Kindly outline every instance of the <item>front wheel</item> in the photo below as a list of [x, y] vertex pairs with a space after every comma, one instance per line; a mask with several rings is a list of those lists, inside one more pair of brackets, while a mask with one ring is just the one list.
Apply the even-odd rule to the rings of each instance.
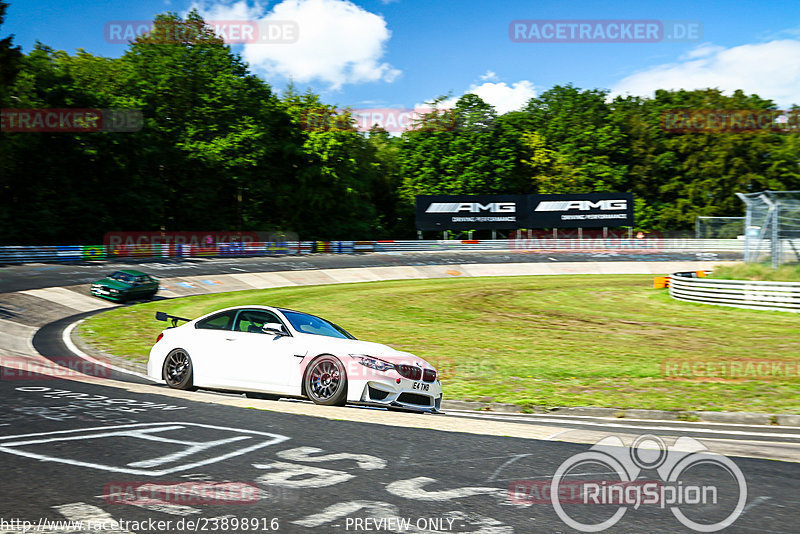
[[347, 390], [347, 378], [343, 365], [336, 357], [324, 355], [313, 360], [305, 374], [304, 385], [306, 394], [315, 404], [331, 406], [344, 406], [346, 402]]
[[169, 353], [165, 359], [163, 367], [163, 375], [167, 385], [171, 388], [186, 390], [192, 390], [196, 389], [193, 385], [193, 368], [191, 358], [185, 350], [181, 349], [174, 349]]

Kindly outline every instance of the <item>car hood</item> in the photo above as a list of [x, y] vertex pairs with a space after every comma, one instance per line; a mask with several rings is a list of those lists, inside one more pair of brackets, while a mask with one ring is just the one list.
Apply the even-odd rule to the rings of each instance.
[[100, 279], [92, 283], [97, 284], [105, 286], [110, 288], [122, 290], [127, 289], [131, 287], [130, 285], [119, 281], [108, 278]]
[[296, 337], [309, 347], [309, 352], [326, 353], [342, 356], [353, 354], [371, 356], [396, 364], [402, 363], [416, 365], [425, 368], [435, 368], [422, 358], [407, 352], [400, 351], [383, 344], [365, 341], [336, 338], [311, 334], [297, 333]]

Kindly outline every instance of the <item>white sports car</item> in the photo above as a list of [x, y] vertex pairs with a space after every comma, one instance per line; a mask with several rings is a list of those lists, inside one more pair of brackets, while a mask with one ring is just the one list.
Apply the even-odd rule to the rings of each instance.
[[[156, 319], [172, 322], [172, 327], [162, 331], [150, 352], [147, 369], [150, 377], [165, 381], [169, 387], [180, 389], [203, 388], [240, 391], [257, 398], [304, 397], [323, 405], [364, 404], [438, 413], [441, 405], [442, 388], [436, 369], [423, 359], [381, 344], [357, 340], [342, 328], [322, 318], [293, 310], [254, 305], [223, 309], [192, 320], [156, 312]], [[178, 321], [188, 321], [178, 327]]]

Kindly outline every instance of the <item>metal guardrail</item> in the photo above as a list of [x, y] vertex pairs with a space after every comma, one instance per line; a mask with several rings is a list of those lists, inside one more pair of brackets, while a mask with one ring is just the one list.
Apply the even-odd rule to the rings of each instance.
[[675, 273], [669, 277], [669, 292], [673, 298], [686, 301], [751, 309], [786, 311], [800, 313], [800, 283], [786, 282], [751, 281], [731, 280], [703, 278], [695, 278], [682, 273]]
[[744, 242], [734, 239], [597, 238], [575, 239], [539, 239], [367, 241], [329, 241], [257, 242], [215, 243], [207, 244], [147, 243], [141, 244], [103, 245], [39, 246], [0, 246], [0, 264], [9, 264], [43, 262], [72, 262], [124, 258], [238, 257], [253, 256], [273, 256], [318, 253], [338, 253], [347, 254], [369, 252], [397, 253], [408, 252], [464, 251], [501, 251], [518, 252], [544, 250], [551, 251], [641, 252], [645, 253], [685, 251], [704, 253], [727, 251], [742, 252]]

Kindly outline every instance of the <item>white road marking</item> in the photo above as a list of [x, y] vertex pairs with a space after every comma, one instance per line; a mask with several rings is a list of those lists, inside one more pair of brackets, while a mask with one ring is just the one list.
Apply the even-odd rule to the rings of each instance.
[[274, 462], [270, 464], [253, 464], [256, 469], [270, 469], [271, 471], [257, 478], [256, 482], [260, 484], [291, 488], [319, 488], [332, 486], [349, 480], [355, 477], [354, 475], [341, 471], [281, 462]]
[[520, 459], [532, 455], [530, 454], [520, 454], [514, 456], [505, 462], [500, 466], [487, 478], [486, 482], [491, 482], [495, 480], [495, 479], [504, 468], [510, 464]]
[[547, 441], [552, 440], [556, 437], [567, 432], [574, 430], [573, 428], [567, 428], [569, 429], [564, 429], [544, 438]]
[[[201, 452], [213, 447], [251, 438], [244, 436], [235, 437], [208, 442], [204, 444], [195, 444], [190, 446], [184, 450], [160, 457], [127, 464], [131, 467], [155, 467], [178, 460], [190, 455]], [[191, 442], [185, 442], [182, 444], [191, 444]], [[172, 441], [170, 440], [162, 440], [165, 441]], [[174, 442], [180, 444], [181, 442]]]
[[[718, 430], [704, 427], [700, 428], [686, 428], [667, 426], [639, 426], [627, 424], [611, 423], [601, 423], [586, 421], [572, 421], [565, 419], [551, 419], [546, 422], [570, 425], [591, 426], [607, 428], [620, 428], [653, 431], [670, 431], [720, 434], [724, 434], [753, 437], [770, 437], [793, 438], [800, 438], [800, 433], [773, 433], [727, 430]], [[465, 415], [449, 412], [453, 415], [460, 417], [478, 418], [482, 418], [494, 420], [513, 420], [513, 417], [503, 416]], [[581, 429], [572, 428], [568, 430], [579, 430]]]
[[[151, 511], [161, 512], [166, 513], [171, 515], [186, 516], [193, 514], [197, 514], [201, 512], [200, 510], [187, 505], [170, 504], [166, 503], [154, 504], [147, 504], [138, 502], [134, 499], [125, 499], [123, 504], [135, 506]], [[121, 492], [111, 492], [104, 494], [95, 496], [95, 498], [108, 500], [112, 500], [118, 505], [117, 501], [130, 496], [129, 494]]]
[[759, 496], [745, 506], [741, 512], [740, 516], [745, 514], [747, 512], [752, 508], [764, 502], [768, 501], [773, 498], [769, 496]]
[[341, 453], [330, 454], [314, 457], [308, 456], [311, 454], [323, 452], [323, 449], [312, 447], [300, 447], [278, 452], [277, 456], [286, 460], [315, 463], [322, 462], [330, 462], [340, 460], [351, 460], [356, 462], [359, 468], [366, 470], [382, 469], [386, 467], [387, 461], [381, 458], [375, 456], [363, 454]]
[[294, 524], [311, 528], [321, 526], [339, 519], [352, 515], [360, 510], [365, 509], [363, 516], [375, 518], [393, 518], [398, 516], [398, 508], [389, 503], [379, 501], [357, 500], [331, 505], [320, 512], [292, 522]]
[[157, 383], [161, 382], [147, 375], [116, 366], [96, 359], [81, 351], [71, 340], [71, 333], [77, 325], [84, 321], [84, 318], [69, 325], [62, 333], [62, 341], [69, 351], [80, 358], [101, 366], [111, 369], [115, 371], [139, 377]]
[[506, 491], [495, 487], [468, 487], [456, 488], [448, 490], [430, 491], [425, 490], [424, 486], [437, 482], [437, 480], [429, 477], [418, 477], [410, 479], [392, 482], [385, 488], [388, 492], [396, 496], [415, 500], [438, 501], [445, 501], [479, 495], [489, 495], [506, 497]]
[[[163, 423], [142, 423], [112, 427], [99, 427], [83, 429], [0, 437], [0, 451], [35, 459], [122, 473], [157, 476], [190, 469], [222, 461], [291, 439], [286, 436], [241, 429], [193, 423], [167, 422]], [[107, 465], [19, 450], [20, 446], [68, 441], [109, 438], [129, 438], [163, 442], [186, 446], [188, 448], [172, 454], [129, 464], [122, 466]], [[188, 430], [192, 427], [233, 432], [239, 434], [230, 438], [205, 442], [197, 442], [150, 436], [150, 433], [177, 430]], [[157, 470], [145, 469], [135, 469], [131, 467], [155, 467], [205, 450], [232, 442], [259, 438], [257, 443], [219, 455], [189, 463]], [[21, 439], [23, 438], [42, 438], [40, 439]]]
[[[130, 534], [129, 531], [122, 529], [117, 521], [113, 519], [112, 515], [97, 507], [81, 502], [77, 502], [53, 507], [59, 512], [69, 521], [78, 522], [84, 522], [84, 527], [83, 532], [95, 531], [114, 534]], [[71, 529], [65, 529], [64, 532], [75, 532], [75, 528]], [[93, 528], [90, 528], [85, 524], [90, 522]], [[102, 528], [95, 528], [101, 524]]]

